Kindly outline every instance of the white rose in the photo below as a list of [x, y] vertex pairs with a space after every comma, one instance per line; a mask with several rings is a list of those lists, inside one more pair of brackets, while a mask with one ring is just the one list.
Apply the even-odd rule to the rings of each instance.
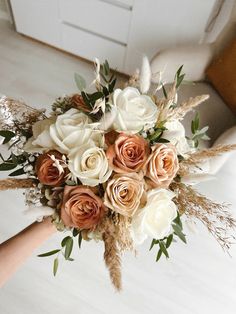
[[150, 97], [146, 95], [141, 95], [138, 89], [132, 87], [128, 87], [123, 90], [117, 88], [114, 92], [113, 99], [114, 106], [117, 112], [114, 122], [114, 129], [118, 131], [129, 131], [133, 133], [137, 133], [142, 129], [146, 127], [148, 128], [153, 127], [156, 121], [158, 112], [157, 107]]
[[76, 109], [70, 109], [65, 113], [58, 116], [54, 124], [50, 125], [50, 136], [57, 146], [59, 151], [63, 153], [69, 153], [72, 148], [78, 147], [86, 143], [90, 139], [94, 139], [92, 140], [96, 141], [99, 145], [102, 140], [102, 136], [99, 131], [92, 130], [95, 126], [96, 128], [96, 124], [92, 124], [88, 116]]
[[99, 147], [97, 147], [93, 141], [89, 140], [89, 141], [78, 148], [71, 151], [68, 156], [69, 160], [68, 166], [73, 175], [78, 178], [84, 185], [95, 186], [99, 184], [99, 183], [103, 183], [107, 181], [113, 171], [109, 167], [108, 161], [105, 153], [103, 149]]
[[177, 121], [179, 120], [174, 120], [172, 121], [167, 121], [164, 126], [168, 129], [167, 130], [163, 132], [163, 138], [167, 139], [168, 140], [176, 147], [178, 154], [183, 155], [183, 156], [188, 152], [189, 152], [191, 148], [189, 146], [187, 140], [185, 136], [185, 129], [181, 122]]
[[164, 189], [154, 189], [147, 192], [147, 202], [145, 206], [136, 213], [132, 221], [131, 226], [131, 234], [135, 244], [140, 244], [148, 237], [156, 239], [161, 239], [169, 235], [172, 231], [172, 224], [173, 220], [177, 217], [177, 207], [172, 199], [175, 195], [174, 193], [168, 190]]
[[39, 152], [43, 152], [44, 150], [51, 149], [56, 149], [56, 146], [50, 135], [50, 127], [55, 121], [56, 120], [52, 118], [50, 119], [45, 119], [41, 121], [36, 122], [32, 127], [33, 135], [27, 142], [24, 147], [24, 150], [28, 152], [35, 152], [35, 151]]

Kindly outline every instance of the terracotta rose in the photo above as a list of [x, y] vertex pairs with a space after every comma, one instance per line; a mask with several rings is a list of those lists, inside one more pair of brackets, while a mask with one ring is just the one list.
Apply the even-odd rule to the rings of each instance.
[[61, 211], [61, 218], [65, 225], [71, 227], [75, 227], [81, 229], [91, 229], [95, 228], [102, 218], [104, 214], [105, 210], [105, 206], [100, 198], [96, 195], [94, 193], [90, 188], [81, 185], [79, 186], [65, 186]]
[[[64, 163], [62, 159], [62, 154], [55, 150], [51, 150], [39, 156], [36, 162], [35, 166], [35, 170], [38, 178], [41, 183], [45, 185], [54, 186], [59, 186], [64, 183], [66, 179], [65, 178], [68, 173], [68, 169], [61, 166]], [[56, 163], [55, 161], [56, 158]], [[60, 166], [55, 166], [58, 165]]]
[[122, 133], [116, 138], [114, 144], [109, 146], [106, 154], [111, 168], [117, 173], [125, 173], [138, 172], [143, 168], [148, 157], [149, 147], [147, 142], [141, 136], [137, 135], [130, 135]]
[[177, 153], [176, 149], [174, 145], [167, 143], [169, 144], [157, 144], [152, 147], [152, 152], [148, 159], [147, 163], [146, 172], [146, 176], [149, 180], [152, 187], [167, 188], [175, 176], [179, 168]]

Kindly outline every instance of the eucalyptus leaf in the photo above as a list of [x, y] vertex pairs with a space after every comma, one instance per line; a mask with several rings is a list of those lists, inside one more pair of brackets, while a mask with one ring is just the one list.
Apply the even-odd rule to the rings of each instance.
[[0, 171], [8, 171], [13, 169], [16, 168], [17, 165], [13, 163], [7, 162], [3, 162], [5, 163], [0, 164]]
[[56, 258], [54, 259], [53, 268], [53, 272], [54, 276], [56, 276], [58, 268], [59, 262], [58, 258]]
[[164, 85], [162, 83], [162, 89], [164, 97], [167, 99], [168, 95], [167, 97], [167, 93]]
[[70, 236], [66, 236], [61, 242], [61, 246], [64, 247], [65, 247], [65, 246], [67, 242], [71, 237]]
[[80, 231], [78, 238], [78, 244], [79, 248], [81, 248], [82, 240], [82, 234]]
[[80, 74], [76, 73], [74, 75], [75, 82], [79, 90], [82, 91], [86, 88], [86, 82], [85, 80]]
[[70, 257], [73, 247], [73, 238], [71, 237], [69, 237], [66, 242], [65, 249], [65, 259], [68, 259]]
[[55, 249], [57, 250], [53, 250], [42, 254], [38, 255], [38, 257], [47, 257], [55, 254], [59, 252], [61, 250], [59, 249]]
[[78, 229], [74, 228], [72, 232], [74, 238], [75, 237], [79, 234], [80, 231]]
[[161, 258], [162, 254], [162, 250], [160, 248], [159, 250], [156, 257], [156, 262]]
[[163, 241], [159, 241], [159, 245], [162, 252], [166, 257], [167, 258], [169, 258], [169, 255], [164, 242]]
[[167, 239], [166, 244], [166, 248], [169, 248], [173, 240], [173, 234], [170, 234]]
[[173, 224], [172, 226], [175, 234], [185, 243], [187, 242], [186, 239], [185, 235], [183, 234], [182, 229], [178, 226], [180, 225]]
[[5, 144], [9, 142], [14, 136], [15, 138], [15, 133], [11, 131], [7, 130], [0, 130], [0, 136], [4, 137], [5, 139], [3, 142], [3, 144]]
[[9, 174], [9, 176], [17, 176], [25, 174], [24, 168], [19, 168], [21, 169], [18, 169], [15, 171]]
[[156, 243], [156, 241], [157, 240], [153, 239], [150, 246], [149, 251], [151, 250]]

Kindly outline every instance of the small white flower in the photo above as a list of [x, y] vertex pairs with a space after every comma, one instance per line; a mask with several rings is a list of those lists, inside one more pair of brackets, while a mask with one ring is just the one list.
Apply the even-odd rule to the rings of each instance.
[[53, 155], [47, 155], [52, 159], [53, 163], [54, 161], [53, 166], [57, 168], [59, 172], [59, 176], [60, 175], [63, 173], [64, 173], [63, 165], [62, 165], [60, 160], [56, 159], [55, 155], [51, 154]]
[[135, 244], [141, 244], [148, 237], [156, 239], [161, 239], [169, 235], [172, 231], [172, 224], [173, 220], [177, 217], [177, 207], [172, 199], [175, 195], [174, 193], [168, 190], [164, 189], [154, 189], [147, 192], [147, 202], [145, 206], [136, 212], [131, 224], [131, 234]]
[[107, 181], [113, 171], [109, 167], [108, 161], [105, 153], [103, 149], [96, 146], [94, 142], [90, 140], [86, 143], [78, 148], [74, 149], [69, 153], [68, 157], [69, 161], [68, 166], [73, 176], [79, 178], [83, 185], [95, 186], [99, 184], [99, 183], [103, 183]]
[[93, 110], [89, 113], [94, 114], [95, 114], [99, 112], [100, 108], [102, 112], [105, 113], [105, 109], [106, 105], [105, 102], [105, 98], [101, 98], [103, 99], [98, 99], [95, 103]]

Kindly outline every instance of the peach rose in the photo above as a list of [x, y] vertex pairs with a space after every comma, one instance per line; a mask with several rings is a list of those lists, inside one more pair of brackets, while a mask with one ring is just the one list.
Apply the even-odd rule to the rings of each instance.
[[75, 227], [81, 229], [91, 229], [95, 228], [102, 218], [105, 211], [105, 207], [101, 199], [90, 189], [84, 186], [80, 185], [81, 186], [66, 186], [64, 190], [63, 201], [61, 211], [61, 218], [66, 226]]
[[132, 217], [136, 211], [139, 207], [142, 201], [142, 197], [144, 193], [144, 183], [142, 179], [137, 173], [133, 173], [131, 174], [117, 174], [109, 181], [105, 192], [104, 199], [104, 204], [109, 208], [125, 216]]
[[177, 153], [176, 149], [174, 145], [167, 143], [169, 144], [157, 144], [152, 147], [152, 152], [147, 161], [146, 176], [150, 181], [148, 182], [154, 187], [168, 187], [171, 182], [175, 176], [179, 168]]
[[142, 169], [148, 157], [149, 147], [147, 142], [141, 136], [137, 135], [129, 135], [121, 133], [115, 141], [113, 145], [109, 146], [109, 147], [106, 153], [110, 166], [115, 172], [120, 173], [124, 173], [137, 172]]
[[51, 150], [39, 156], [36, 162], [35, 166], [35, 170], [38, 178], [41, 183], [45, 185], [54, 186], [59, 186], [64, 183], [66, 179], [65, 178], [68, 173], [68, 169], [64, 167], [65, 163], [62, 159], [62, 154], [55, 150]]

